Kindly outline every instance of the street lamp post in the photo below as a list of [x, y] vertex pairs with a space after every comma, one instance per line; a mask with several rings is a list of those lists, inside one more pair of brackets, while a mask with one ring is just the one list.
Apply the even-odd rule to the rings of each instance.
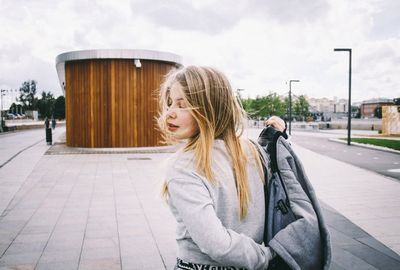
[[290, 80], [289, 83], [289, 135], [291, 135], [291, 126], [292, 112], [291, 91], [291, 83], [294, 82], [300, 82], [300, 80]]
[[349, 52], [349, 83], [348, 102], [348, 122], [347, 127], [348, 125], [347, 144], [350, 145], [351, 143], [351, 75], [352, 57], [352, 49], [350, 48], [334, 48], [334, 51], [342, 51]]
[[240, 96], [240, 92], [243, 92], [245, 90], [242, 88], [238, 88], [236, 91], [238, 98], [242, 97]]
[[241, 96], [240, 92], [244, 91], [245, 90], [241, 88], [237, 88], [239, 89], [236, 89], [236, 98], [240, 105], [241, 106], [243, 107]]

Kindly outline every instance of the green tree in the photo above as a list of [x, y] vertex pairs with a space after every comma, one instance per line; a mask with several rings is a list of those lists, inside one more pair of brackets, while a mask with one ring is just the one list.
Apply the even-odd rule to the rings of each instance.
[[242, 100], [243, 108], [251, 118], [267, 118], [273, 115], [277, 115], [283, 117], [286, 112], [286, 108], [285, 104], [279, 97], [276, 93], [271, 93], [266, 96], [258, 96], [254, 99], [248, 98]]
[[262, 118], [266, 117], [267, 113], [267, 109], [266, 98], [265, 96], [257, 96], [253, 102], [252, 103], [253, 114], [257, 117], [262, 117]]
[[248, 112], [251, 107], [251, 105], [252, 99], [248, 98], [247, 99], [243, 99], [241, 100], [241, 104], [244, 110], [248, 113]]
[[23, 106], [20, 104], [12, 103], [9, 109], [9, 112], [13, 114], [17, 114], [17, 113], [21, 114], [25, 113], [23, 111]]
[[17, 104], [13, 103], [12, 103], [9, 109], [9, 112], [15, 114], [17, 114]]
[[270, 93], [267, 98], [268, 110], [268, 116], [270, 116], [274, 115], [282, 117], [284, 116], [286, 112], [286, 108], [285, 103], [284, 101], [281, 101], [280, 97], [275, 93]]
[[351, 111], [352, 117], [357, 118], [361, 118], [361, 111], [359, 106], [351, 106]]
[[309, 110], [309, 104], [307, 100], [304, 95], [300, 95], [296, 101], [295, 99], [294, 106], [294, 111], [296, 115], [302, 117], [304, 121], [304, 118], [309, 116], [310, 115]]
[[64, 96], [60, 96], [55, 100], [54, 107], [54, 117], [57, 119], [62, 120], [60, 119], [65, 119], [65, 100]]
[[260, 116], [260, 110], [262, 109], [261, 98], [262, 97], [258, 96], [254, 99], [248, 98], [244, 100], [242, 100], [243, 107], [244, 109], [251, 118], [256, 118]]
[[36, 103], [37, 99], [35, 97], [37, 90], [37, 82], [34, 80], [30, 80], [23, 82], [23, 83], [19, 90], [20, 93], [19, 100], [22, 104], [24, 110], [33, 110], [37, 109]]
[[287, 97], [285, 97], [283, 102], [285, 110], [285, 115], [284, 120], [288, 121], [289, 117], [289, 98]]
[[38, 98], [37, 105], [38, 111], [41, 118], [45, 118], [46, 117], [50, 118], [53, 115], [54, 107], [55, 100], [53, 95], [52, 93], [43, 91], [39, 100]]
[[374, 110], [374, 116], [380, 119], [382, 118], [382, 107], [376, 107]]

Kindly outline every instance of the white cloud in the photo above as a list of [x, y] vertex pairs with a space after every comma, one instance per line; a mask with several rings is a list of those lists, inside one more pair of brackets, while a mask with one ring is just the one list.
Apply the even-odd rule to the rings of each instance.
[[398, 78], [400, 70], [400, 17], [396, 15], [400, 3], [395, 0], [378, 0], [356, 1], [336, 0], [302, 1], [290, 0], [279, 1], [265, 0], [250, 1], [206, 0], [187, 1], [183, 0], [169, 1], [121, 0], [117, 2], [112, 0], [84, 1], [46, 1], [2, 0], [0, 6], [0, 87], [4, 89], [19, 88], [24, 80], [36, 79], [40, 90], [51, 90], [56, 96], [61, 94], [55, 69], [55, 57], [62, 52], [84, 49], [149, 49], [173, 52], [182, 56], [185, 65], [193, 64], [214, 66], [225, 72], [235, 88], [245, 88], [244, 95], [266, 94], [272, 90], [285, 95], [288, 91], [287, 80], [300, 79], [300, 83], [293, 85], [294, 93], [318, 97], [347, 97], [348, 63], [348, 54], [332, 52], [334, 47], [351, 47], [353, 51], [353, 82], [352, 86], [353, 100], [358, 101], [375, 97], [400, 97], [400, 84]]

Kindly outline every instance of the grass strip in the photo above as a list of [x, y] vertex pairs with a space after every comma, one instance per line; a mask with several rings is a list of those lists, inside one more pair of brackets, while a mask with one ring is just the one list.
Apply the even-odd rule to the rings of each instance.
[[[396, 150], [400, 150], [400, 140], [381, 139], [377, 138], [351, 138], [352, 143], [353, 142], [367, 144], [384, 147], [390, 148]], [[343, 140], [348, 140], [345, 138], [340, 138]]]

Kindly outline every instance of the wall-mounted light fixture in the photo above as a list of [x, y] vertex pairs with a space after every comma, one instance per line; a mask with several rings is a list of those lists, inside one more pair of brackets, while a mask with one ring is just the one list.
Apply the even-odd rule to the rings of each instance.
[[135, 58], [134, 63], [136, 67], [137, 68], [141, 68], [142, 66], [141, 61], [140, 63], [140, 59], [136, 59]]

